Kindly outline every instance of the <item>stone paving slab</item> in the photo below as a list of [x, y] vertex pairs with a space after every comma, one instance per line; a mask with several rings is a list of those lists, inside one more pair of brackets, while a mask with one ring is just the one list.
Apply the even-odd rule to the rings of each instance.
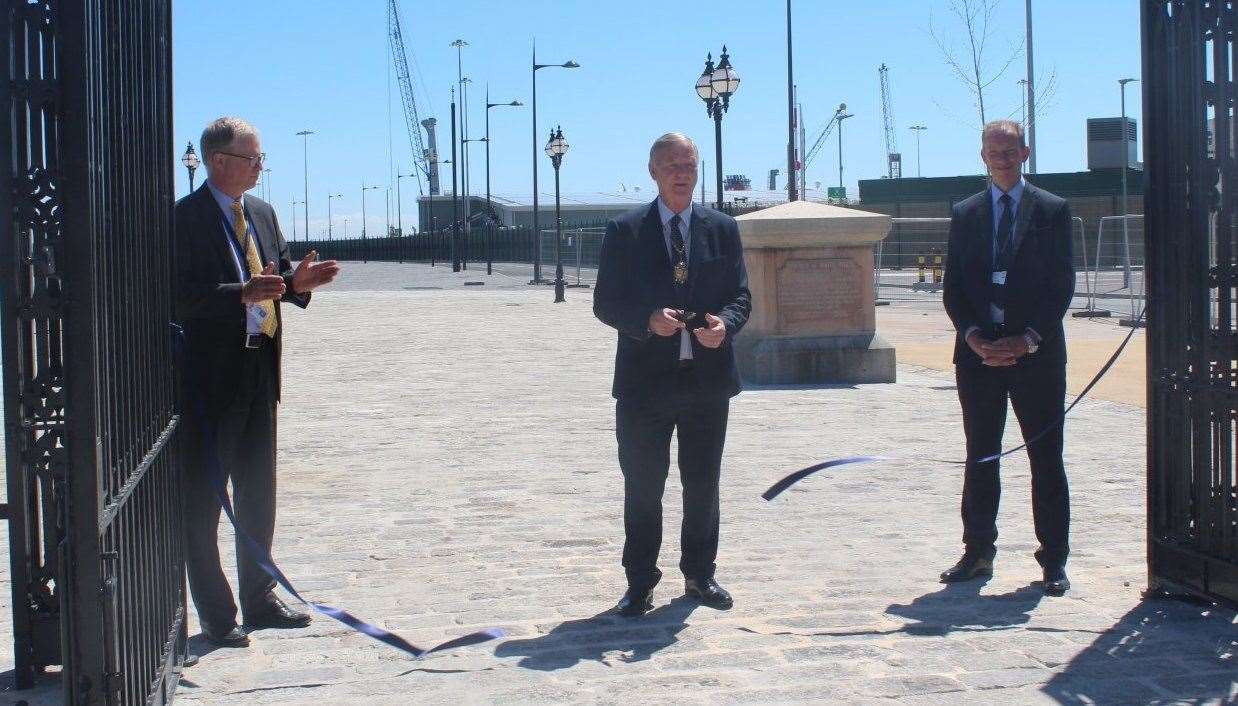
[[[212, 650], [197, 636], [190, 642], [202, 661], [186, 673], [177, 701], [188, 704], [687, 703], [1027, 704], [1228, 703], [1238, 697], [1238, 630], [1233, 612], [1176, 601], [1144, 601], [1144, 414], [1140, 408], [1108, 401], [1084, 401], [1068, 424], [1066, 458], [1074, 499], [1072, 591], [1063, 599], [1041, 597], [1025, 457], [1007, 461], [996, 577], [984, 584], [940, 585], [935, 576], [958, 556], [960, 467], [928, 460], [962, 455], [962, 432], [950, 374], [901, 364], [898, 384], [766, 388], [747, 391], [733, 402], [723, 473], [719, 579], [735, 594], [735, 609], [719, 613], [684, 600], [677, 570], [680, 485], [673, 469], [666, 494], [663, 582], [655, 593], [656, 611], [637, 621], [605, 614], [622, 592], [622, 484], [615, 458], [613, 403], [608, 393], [615, 335], [592, 318], [588, 290], [569, 291], [567, 304], [553, 305], [547, 288], [462, 285], [473, 273], [430, 272], [426, 266], [350, 265], [338, 289], [317, 295], [310, 310], [289, 315], [280, 437], [280, 509], [276, 559], [310, 598], [352, 610], [425, 645], [490, 625], [509, 629], [505, 640], [415, 661], [320, 616], [305, 630], [256, 632], [249, 650]], [[819, 474], [769, 504], [758, 495], [781, 475], [825, 458], [861, 453], [890, 455], [894, 460]], [[0, 600], [0, 666], [12, 663], [8, 592]], [[230, 563], [232, 539], [223, 531], [220, 542]]]

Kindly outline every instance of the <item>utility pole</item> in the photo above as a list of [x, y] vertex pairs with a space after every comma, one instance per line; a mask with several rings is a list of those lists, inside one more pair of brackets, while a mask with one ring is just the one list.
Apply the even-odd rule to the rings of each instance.
[[1034, 73], [1032, 15], [1032, 0], [1026, 0], [1025, 4], [1026, 12], [1026, 29], [1027, 87], [1027, 122], [1026, 133], [1030, 150], [1029, 173], [1034, 175], [1037, 171], [1036, 162], [1037, 157], [1036, 142], [1036, 131]]
[[[788, 112], [787, 167], [788, 201], [798, 200], [796, 185], [797, 177], [795, 158], [795, 116], [792, 51], [792, 37], [791, 0], [786, 0], [786, 7], [787, 78]], [[718, 200], [721, 201], [721, 193]]]

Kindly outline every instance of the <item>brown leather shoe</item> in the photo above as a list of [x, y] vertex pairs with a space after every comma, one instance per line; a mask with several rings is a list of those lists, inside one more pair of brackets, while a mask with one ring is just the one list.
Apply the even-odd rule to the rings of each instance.
[[301, 628], [306, 627], [311, 623], [311, 615], [294, 610], [273, 594], [268, 597], [268, 607], [261, 614], [245, 617], [244, 624], [249, 630], [266, 628], [283, 629]]
[[993, 559], [980, 556], [964, 554], [962, 558], [953, 566], [940, 575], [940, 582], [949, 583], [967, 581], [980, 576], [989, 577], [993, 576]]

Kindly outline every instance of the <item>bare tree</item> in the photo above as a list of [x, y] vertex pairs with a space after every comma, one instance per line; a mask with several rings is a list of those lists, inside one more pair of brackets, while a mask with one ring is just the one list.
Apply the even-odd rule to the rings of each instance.
[[[990, 22], [1001, 0], [948, 0], [947, 9], [959, 24], [966, 41], [962, 50], [946, 38], [960, 33], [952, 32], [944, 35], [935, 28], [930, 11], [929, 32], [951, 70], [967, 87], [974, 98], [981, 125], [986, 122], [985, 90], [1005, 74], [1013, 62], [1022, 55], [1022, 43], [1011, 48], [1010, 52], [997, 62], [992, 62], [988, 53], [990, 41], [995, 34]], [[989, 67], [1000, 65], [995, 71]]]

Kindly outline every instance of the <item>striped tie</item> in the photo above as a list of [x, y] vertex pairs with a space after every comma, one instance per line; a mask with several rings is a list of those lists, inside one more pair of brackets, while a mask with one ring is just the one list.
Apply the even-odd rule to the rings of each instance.
[[[245, 252], [247, 268], [251, 277], [261, 274], [263, 267], [253, 238], [249, 234], [243, 208], [239, 199], [232, 203], [233, 229], [238, 242]], [[274, 337], [278, 324], [273, 301], [265, 300], [256, 305], [262, 308], [266, 315], [262, 320], [261, 332], [268, 337]]]

